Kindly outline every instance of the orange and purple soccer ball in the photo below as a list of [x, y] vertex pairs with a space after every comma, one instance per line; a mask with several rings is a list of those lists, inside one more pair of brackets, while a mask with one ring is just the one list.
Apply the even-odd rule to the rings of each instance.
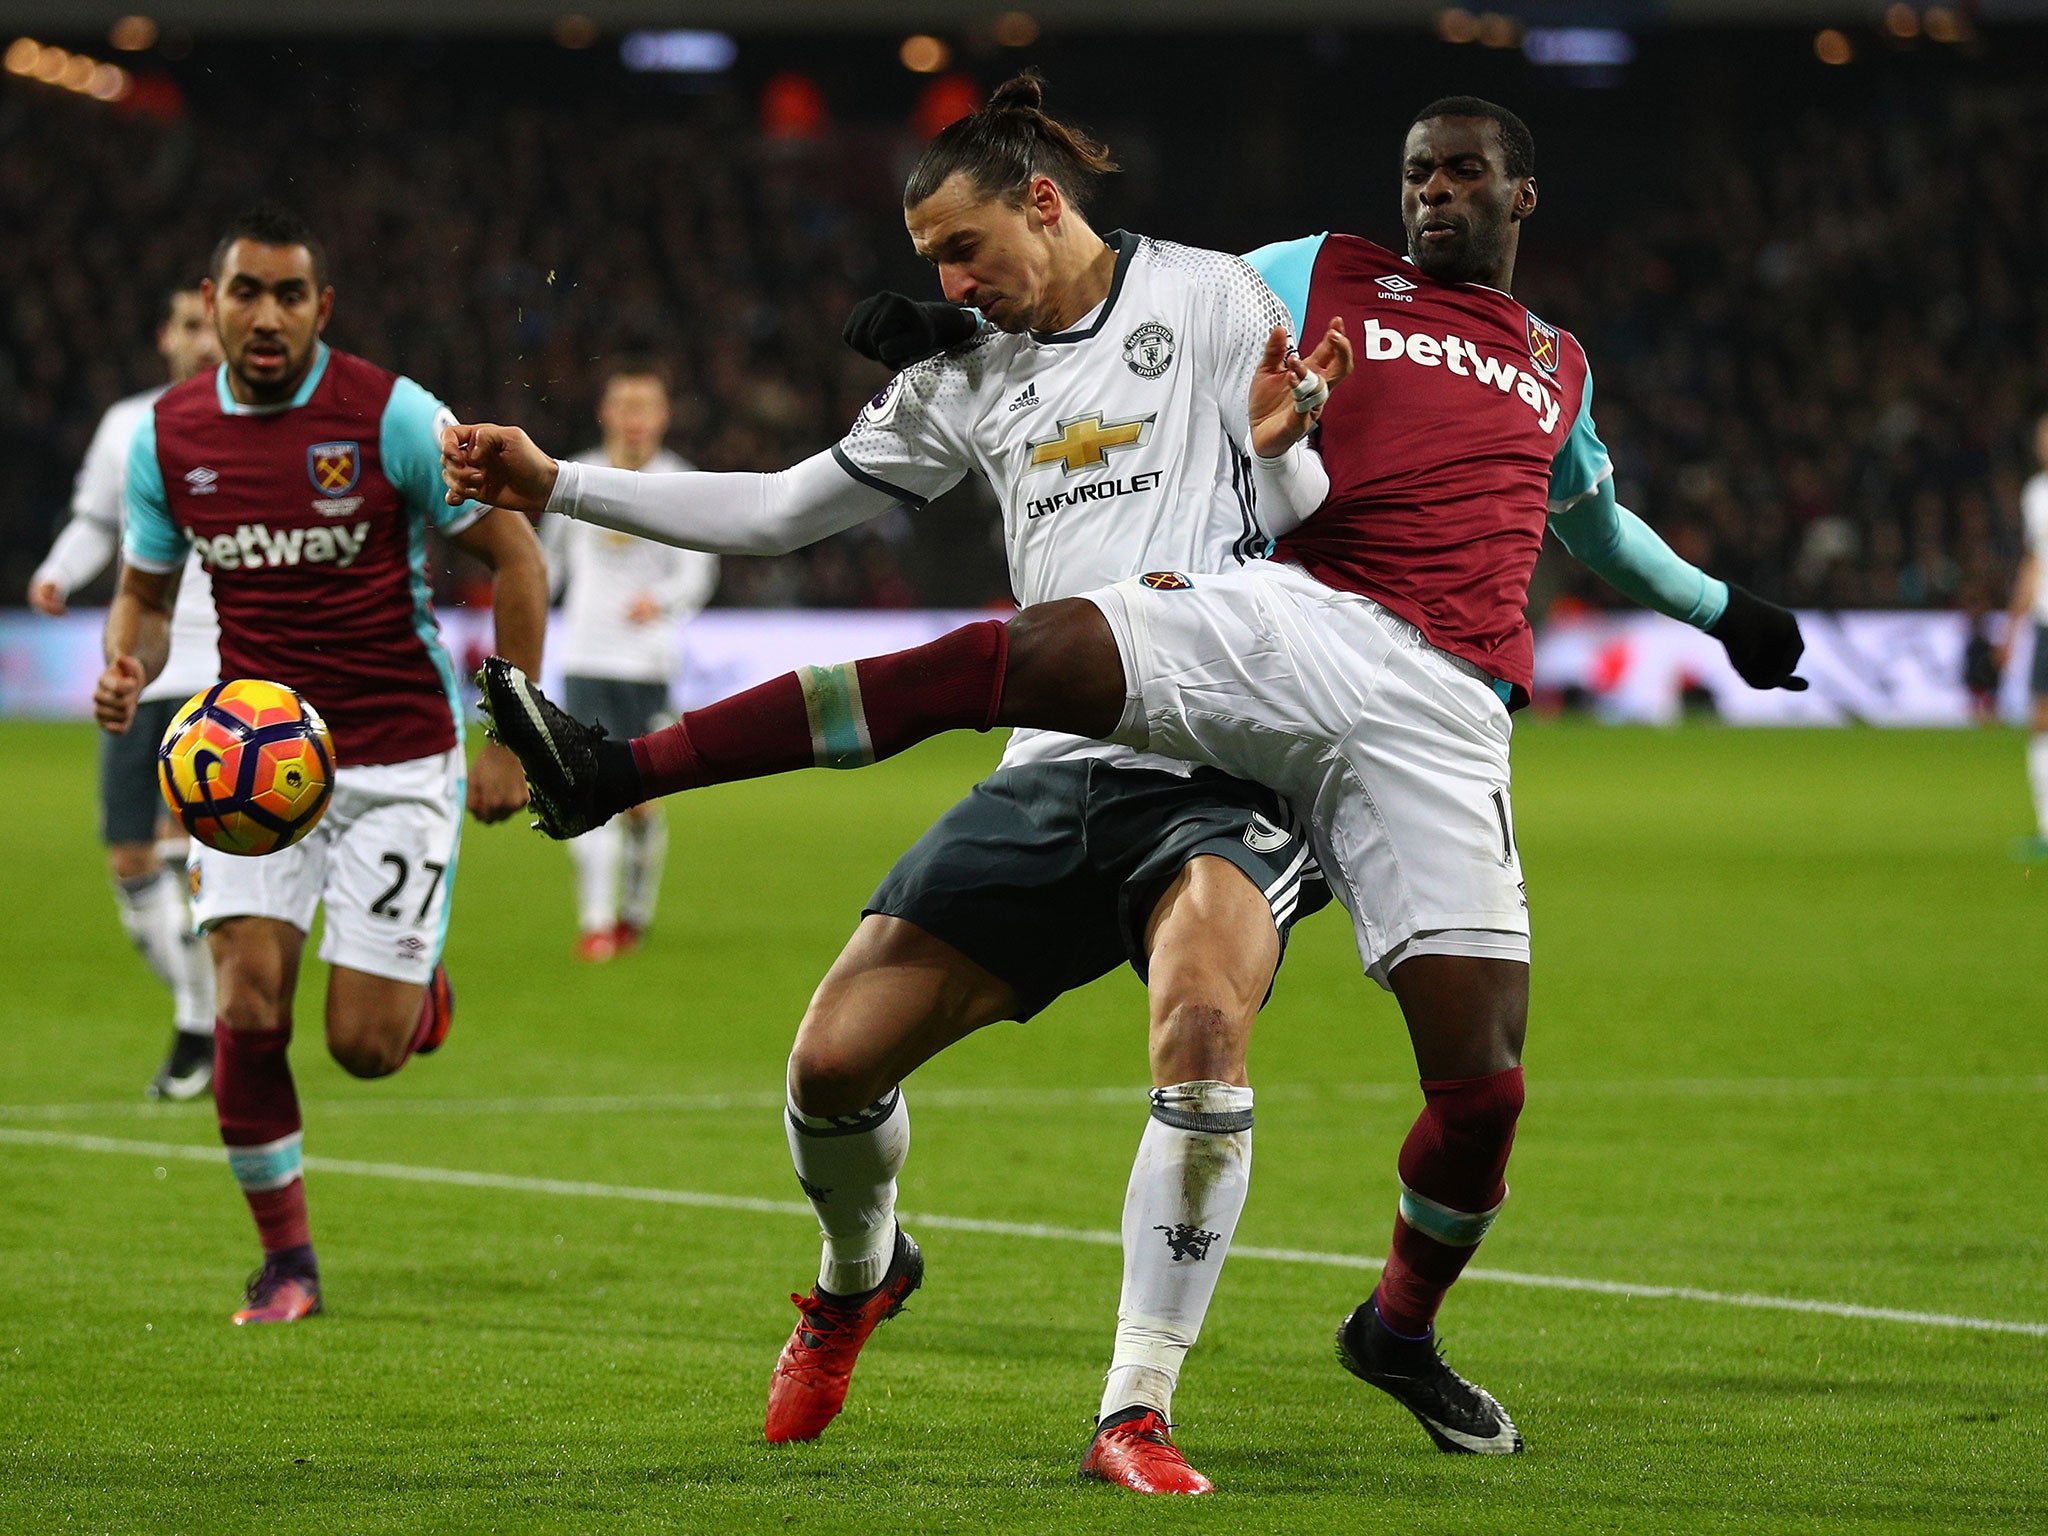
[[291, 688], [263, 680], [239, 679], [218, 683], [193, 696], [172, 719], [158, 750], [159, 782], [165, 801], [187, 832], [210, 848], [233, 855], [255, 856], [273, 852], [297, 842], [319, 821], [332, 795], [334, 751], [329, 731], [313, 707]]

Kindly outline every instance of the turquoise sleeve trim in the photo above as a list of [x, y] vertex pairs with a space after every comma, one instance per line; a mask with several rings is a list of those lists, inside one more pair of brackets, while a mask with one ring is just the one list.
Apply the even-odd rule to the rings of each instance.
[[1584, 383], [1581, 406], [1572, 426], [1552, 462], [1549, 501], [1553, 510], [1567, 507], [1590, 493], [1613, 472], [1611, 459], [1595, 428], [1592, 415], [1593, 382], [1589, 372]]
[[186, 559], [190, 542], [171, 518], [158, 454], [155, 417], [153, 407], [140, 422], [129, 445], [124, 490], [125, 512], [124, 553], [138, 567], [162, 572], [177, 568]]
[[474, 523], [490, 509], [473, 501], [450, 507], [445, 500], [439, 445], [441, 427], [454, 424], [455, 417], [441, 401], [410, 378], [398, 378], [383, 413], [380, 430], [381, 461], [386, 477], [398, 488], [404, 500], [445, 534], [458, 532]]
[[1727, 610], [1728, 586], [1679, 557], [1646, 523], [1616, 501], [1610, 474], [1589, 494], [1565, 510], [1551, 514], [1550, 525], [1566, 548], [1575, 557], [1634, 602], [1702, 629], [1710, 627]]
[[1315, 261], [1327, 236], [1326, 232], [1314, 236], [1269, 244], [1247, 254], [1244, 258], [1261, 276], [1286, 307], [1292, 319], [1296, 341], [1301, 341], [1306, 323], [1306, 310]]

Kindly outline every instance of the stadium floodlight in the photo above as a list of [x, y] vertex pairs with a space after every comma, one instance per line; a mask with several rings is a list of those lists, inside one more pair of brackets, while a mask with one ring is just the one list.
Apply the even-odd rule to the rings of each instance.
[[731, 68], [737, 57], [737, 42], [729, 35], [714, 31], [678, 29], [660, 31], [644, 30], [628, 33], [621, 43], [621, 61], [630, 71], [655, 73], [716, 74]]
[[1531, 28], [1523, 35], [1524, 54], [1533, 65], [1574, 68], [1618, 68], [1630, 64], [1636, 56], [1636, 47], [1631, 35], [1621, 29], [1592, 27]]

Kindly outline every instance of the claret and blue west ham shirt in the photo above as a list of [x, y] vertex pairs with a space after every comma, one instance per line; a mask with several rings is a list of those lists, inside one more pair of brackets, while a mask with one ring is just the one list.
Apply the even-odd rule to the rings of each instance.
[[220, 625], [221, 676], [263, 678], [290, 686], [312, 702], [332, 730], [340, 765], [362, 767], [443, 753], [461, 740], [455, 674], [430, 608], [425, 562], [427, 528], [459, 533], [489, 510], [478, 503], [447, 506], [440, 474], [439, 427], [453, 419], [439, 400], [411, 380], [321, 344], [305, 380], [290, 401], [278, 406], [246, 406], [232, 399], [225, 365], [166, 390], [135, 433], [129, 460], [124, 557], [139, 569], [168, 574], [194, 552], [211, 576]]
[[1275, 554], [1340, 590], [1361, 593], [1416, 625], [1431, 643], [1526, 691], [1532, 678], [1533, 638], [1523, 610], [1548, 516], [1590, 496], [1612, 472], [1609, 457], [1593, 426], [1588, 363], [1577, 339], [1543, 321], [1505, 292], [1481, 285], [1438, 282], [1392, 251], [1356, 236], [1328, 234], [1266, 246], [1246, 257], [1290, 310], [1296, 335], [1311, 345], [1340, 314], [1355, 349], [1355, 370], [1324, 409], [1318, 445], [1332, 485], [1323, 508], [1277, 543]]

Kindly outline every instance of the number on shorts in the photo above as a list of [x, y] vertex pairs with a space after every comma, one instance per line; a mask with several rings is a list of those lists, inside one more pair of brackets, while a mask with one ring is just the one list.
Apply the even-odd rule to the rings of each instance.
[[[394, 852], [386, 852], [379, 861], [395, 870], [395, 878], [370, 906], [370, 913], [394, 921], [402, 920], [402, 915], [395, 903], [409, 881], [411, 868], [404, 856]], [[446, 869], [446, 863], [423, 859], [420, 868], [431, 873], [429, 884], [413, 920], [416, 924], [424, 922], [437, 894]]]
[[410, 872], [408, 861], [399, 853], [389, 852], [381, 856], [381, 863], [396, 870], [395, 877], [390, 885], [371, 905], [369, 909], [372, 914], [390, 920], [401, 920], [401, 914], [392, 903], [402, 891], [408, 880]]

